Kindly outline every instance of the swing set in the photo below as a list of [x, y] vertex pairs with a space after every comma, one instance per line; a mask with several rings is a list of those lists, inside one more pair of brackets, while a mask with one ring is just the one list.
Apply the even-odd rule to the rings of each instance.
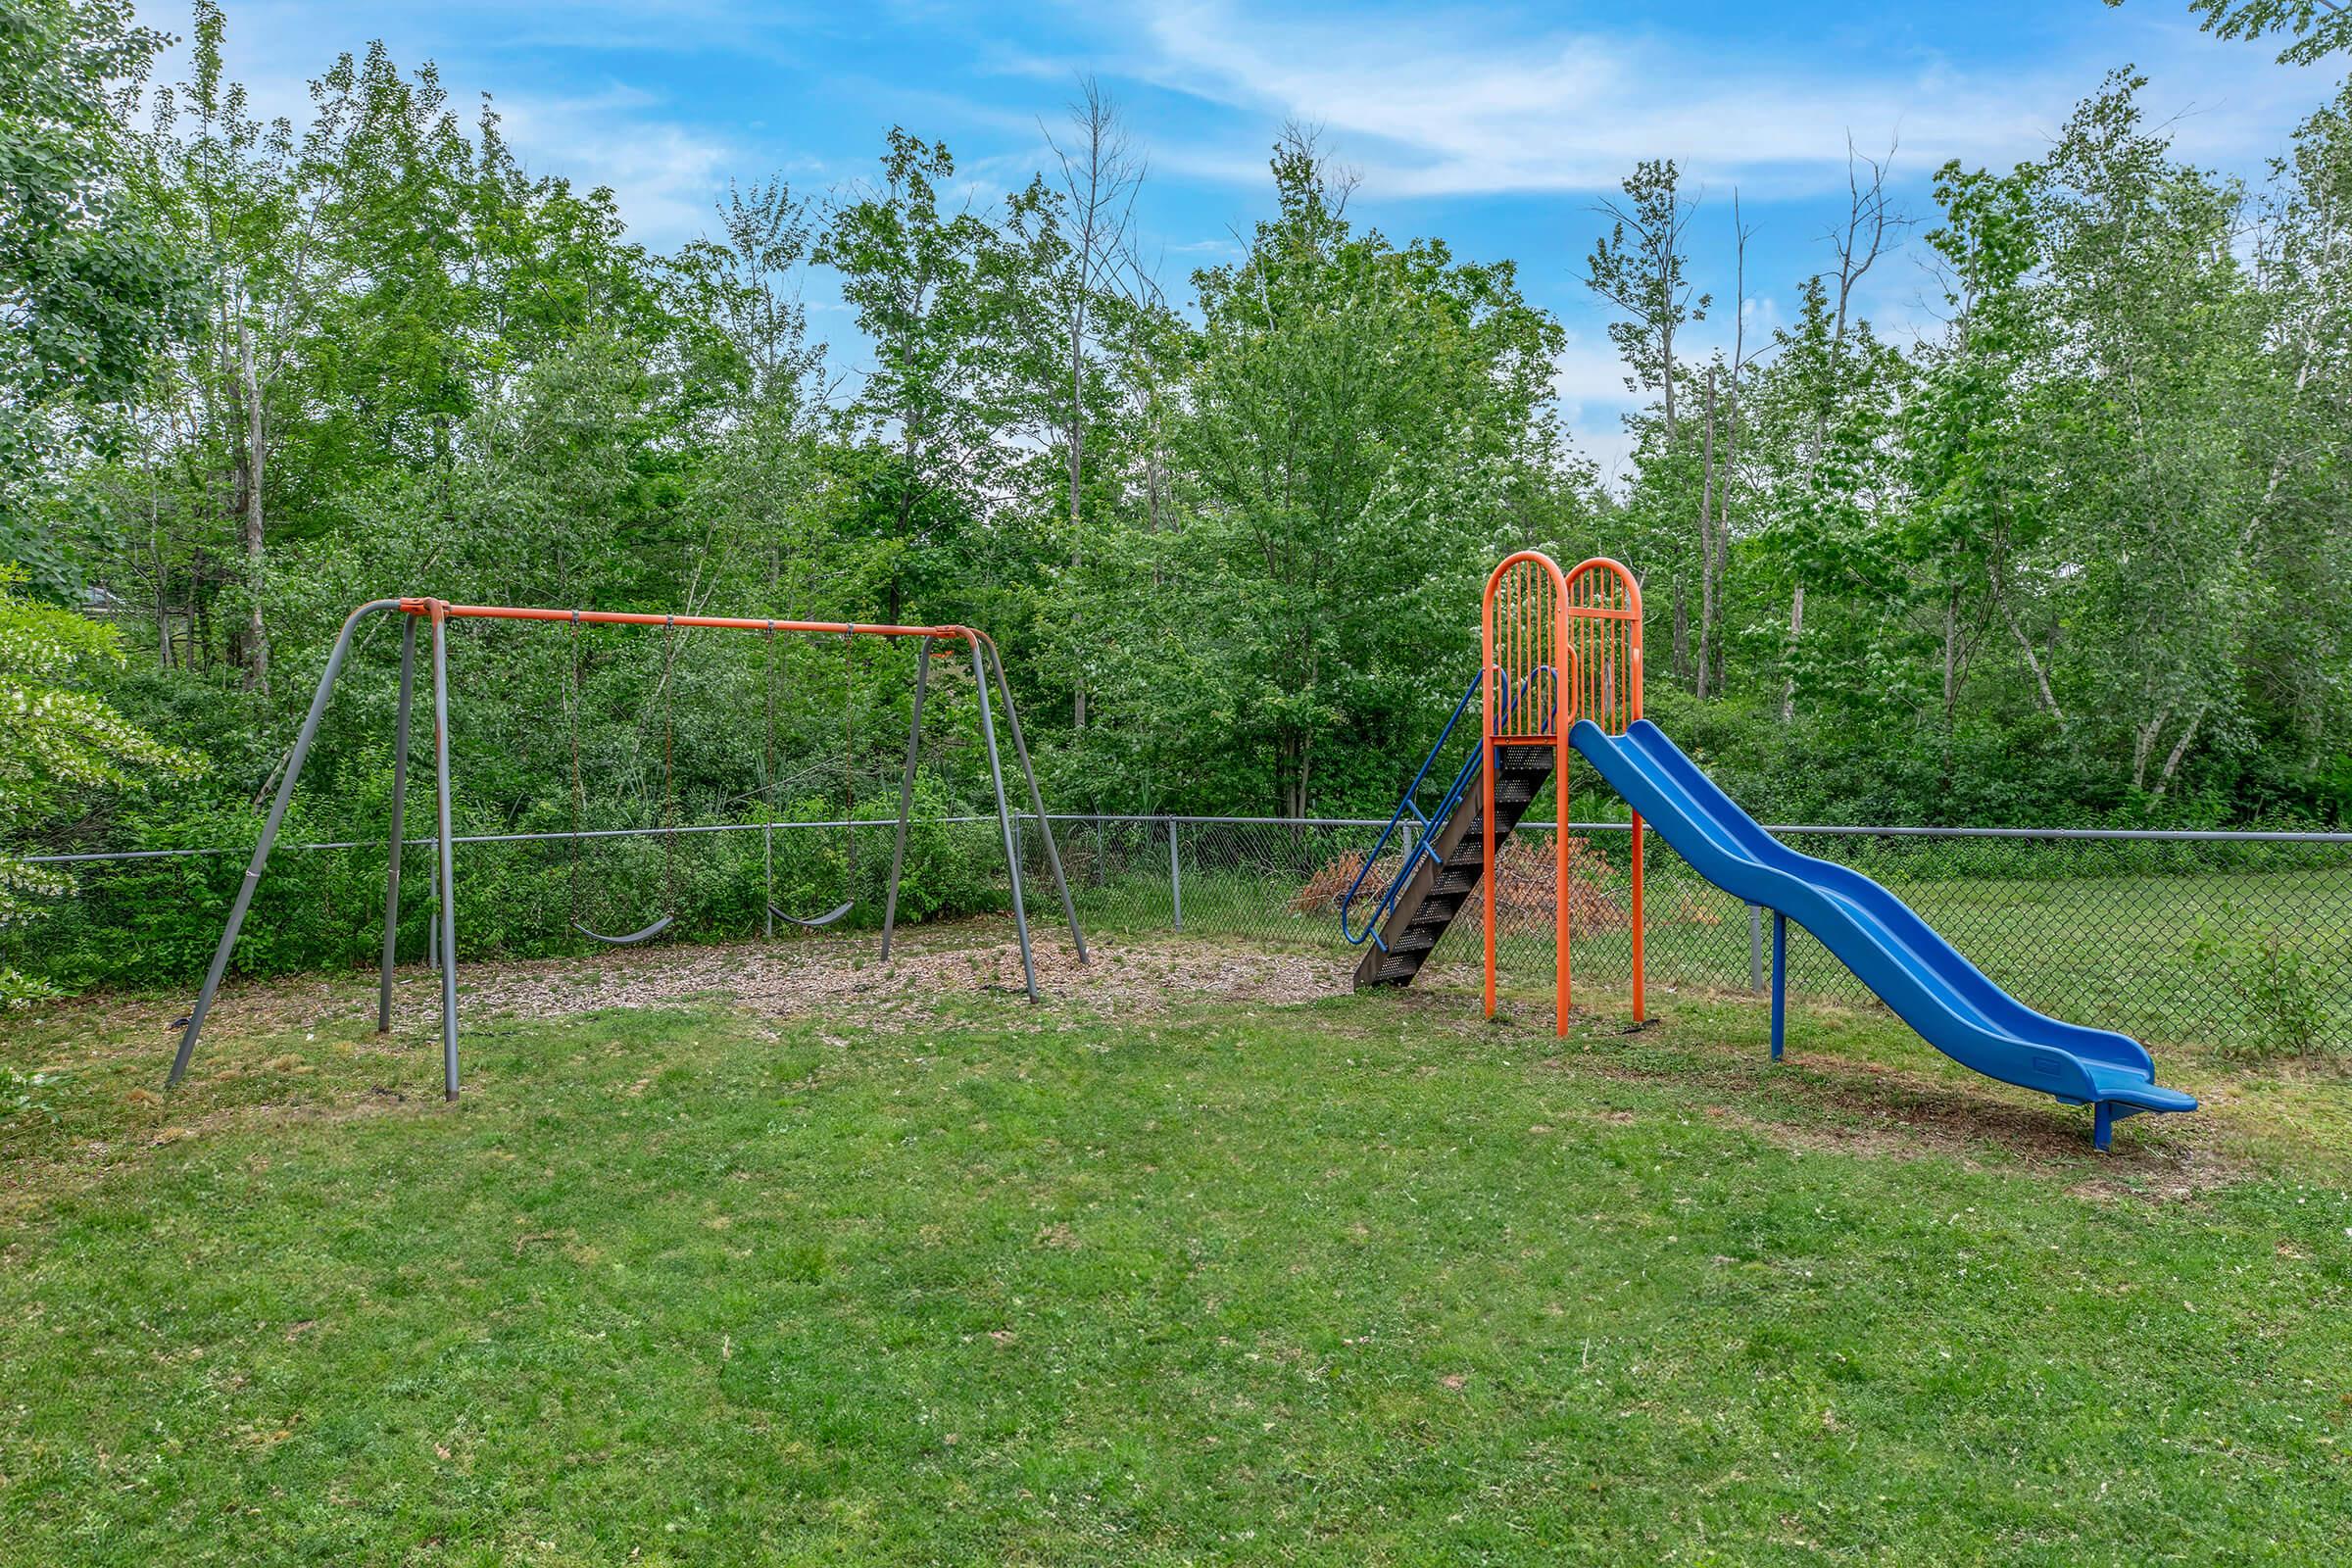
[[[674, 626], [664, 617], [661, 689], [662, 696], [662, 805], [659, 829], [662, 844], [663, 913], [643, 928], [623, 934], [606, 934], [582, 918], [581, 845], [591, 836], [586, 826], [586, 792], [579, 734], [579, 712], [584, 697], [578, 628], [584, 612], [571, 612], [565, 711], [573, 812], [567, 877], [571, 929], [600, 944], [615, 947], [635, 946], [668, 931], [674, 923], [676, 836], [673, 754], [673, 697], [676, 666]], [[773, 903], [773, 827], [775, 815], [776, 663], [773, 630], [765, 632], [764, 739], [760, 794], [764, 807], [762, 871], [766, 887], [764, 934], [772, 938], [777, 920], [805, 929], [820, 929], [833, 924], [854, 910], [857, 862], [854, 704], [856, 697], [855, 635], [845, 631], [843, 758], [844, 779], [845, 899], [814, 916], [794, 915]]]
[[[674, 875], [675, 805], [670, 702], [678, 631], [683, 628], [761, 632], [766, 640], [765, 699], [766, 730], [761, 786], [769, 818], [765, 869], [772, 889], [776, 673], [775, 637], [779, 632], [839, 635], [845, 651], [844, 763], [848, 805], [845, 884], [840, 903], [814, 915], [794, 915], [766, 900], [768, 936], [777, 920], [811, 930], [834, 924], [855, 908], [856, 847], [854, 755], [855, 651], [859, 637], [917, 640], [917, 672], [885, 902], [880, 957], [889, 960], [934, 646], [959, 642], [967, 648], [975, 679], [977, 724], [987, 757], [1028, 998], [1039, 999], [1014, 812], [1006, 794], [990, 689], [1000, 697], [1017, 761], [1079, 962], [1087, 962], [1087, 950], [1000, 654], [987, 634], [962, 625], [920, 626], [466, 605], [421, 597], [370, 600], [347, 616], [319, 678], [170, 1071], [167, 1088], [182, 1082], [356, 631], [372, 614], [396, 612], [406, 617], [400, 659], [377, 1033], [390, 1030], [416, 658], [419, 624], [429, 627], [433, 755], [436, 777], [436, 936], [441, 961], [441, 1026], [446, 1099], [459, 1097], [455, 899], [448, 735], [448, 621], [459, 619], [568, 622], [570, 639], [566, 721], [569, 736], [574, 822], [568, 879], [571, 928], [604, 946], [645, 944], [672, 928], [675, 917]], [[662, 834], [664, 913], [640, 930], [614, 935], [597, 931], [580, 917], [580, 849], [585, 833], [585, 792], [578, 734], [581, 689], [579, 630], [582, 625], [659, 626], [663, 634]]]

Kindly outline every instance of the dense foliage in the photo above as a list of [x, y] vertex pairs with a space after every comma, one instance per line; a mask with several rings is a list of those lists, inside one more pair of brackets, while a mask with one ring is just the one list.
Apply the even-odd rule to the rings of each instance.
[[[197, 760], [169, 749], [124, 720], [112, 707], [86, 690], [94, 673], [122, 662], [123, 655], [110, 631], [65, 610], [23, 597], [18, 570], [0, 567], [0, 808], [10, 820], [34, 819], [54, 809], [59, 792], [99, 788], [135, 791], [148, 777], [185, 775], [198, 769]], [[52, 901], [72, 889], [72, 878], [56, 868], [28, 862], [0, 843], [0, 935], [49, 914]], [[0, 1007], [42, 994], [43, 984], [0, 962]]]
[[[1604, 488], [1555, 428], [1550, 382], [1561, 327], [1524, 297], [1512, 263], [1463, 261], [1437, 237], [1398, 242], [1349, 216], [1350, 181], [1297, 132], [1274, 149], [1270, 202], [1240, 258], [1168, 287], [1139, 261], [1129, 219], [1144, 164], [1096, 91], [1048, 170], [998, 205], [962, 202], [950, 149], [893, 128], [873, 179], [814, 200], [774, 181], [732, 189], [707, 237], [664, 256], [631, 241], [612, 194], [521, 169], [491, 106], [461, 120], [430, 67], [406, 73], [378, 45], [324, 71], [306, 124], [262, 121], [223, 71], [220, 11], [197, 4], [190, 80], [149, 85], [157, 40], [116, 0], [6, 0], [0, 268], [0, 540], [39, 593], [113, 623], [129, 657], [93, 682], [129, 720], [213, 764], [164, 797], [61, 782], [6, 825], [19, 848], [236, 842], [249, 826], [343, 612], [387, 590], [478, 601], [986, 624], [1004, 643], [1053, 802], [1068, 809], [1319, 812], [1384, 811], [1470, 672], [1479, 578], [1510, 547], [1623, 557], [1645, 583], [1653, 710], [1770, 816], [1865, 820], [2340, 821], [2352, 797], [2352, 95], [2317, 110], [2253, 187], [2178, 159], [2123, 71], [2081, 106], [2043, 159], [2003, 172], [1946, 167], [1915, 233], [1872, 164], [1857, 162], [1852, 214], [1768, 342], [1717, 319], [1729, 350], [1694, 351], [1692, 326], [1757, 282], [1693, 272], [1692, 226], [1739, 218], [1692, 205], [1671, 161], [1635, 170], [1587, 269], [1642, 407], [1630, 477]], [[906, 650], [466, 627], [456, 643], [458, 817], [477, 828], [832, 812], [890, 789], [912, 662]], [[395, 634], [366, 636], [297, 815], [305, 833], [367, 835], [383, 823]], [[1918, 342], [1883, 337], [1857, 309], [1863, 277], [1910, 243], [1943, 280], [1942, 324]], [[811, 276], [846, 300], [862, 333], [854, 373], [810, 337], [799, 291]], [[930, 800], [970, 805], [981, 777], [970, 748], [926, 759]]]

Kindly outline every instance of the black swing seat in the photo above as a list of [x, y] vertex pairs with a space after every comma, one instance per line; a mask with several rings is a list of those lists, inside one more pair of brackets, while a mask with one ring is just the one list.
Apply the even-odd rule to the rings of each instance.
[[649, 940], [666, 930], [673, 922], [673, 916], [665, 914], [641, 930], [624, 935], [607, 935], [596, 931], [580, 921], [571, 922], [577, 931], [602, 944], [618, 947], [633, 945]]
[[813, 917], [803, 917], [794, 915], [775, 907], [771, 903], [768, 906], [769, 911], [774, 917], [804, 928], [814, 929], [828, 926], [848, 914], [854, 907], [854, 901], [846, 901], [833, 908]]

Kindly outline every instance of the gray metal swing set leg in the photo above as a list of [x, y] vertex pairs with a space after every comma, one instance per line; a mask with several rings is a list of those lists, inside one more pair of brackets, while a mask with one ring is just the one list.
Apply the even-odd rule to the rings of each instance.
[[[1025, 989], [1031, 1000], [1038, 998], [1033, 950], [1026, 916], [1024, 881], [1016, 832], [1004, 786], [990, 693], [992, 683], [1000, 694], [1032, 809], [1044, 840], [1049, 863], [1080, 963], [1089, 959], [1050, 819], [1046, 813], [1009, 687], [992, 642], [975, 634], [969, 640], [979, 702], [978, 719], [989, 763], [1002, 839], [1010, 878], [1014, 919], [1023, 960]], [[928, 685], [932, 639], [921, 641], [915, 697], [901, 789], [890, 875], [887, 887], [881, 956], [885, 961], [890, 956], [919, 746], [923, 707]]]
[[[198, 997], [183, 1031], [166, 1085], [175, 1089], [187, 1074], [204, 1022], [216, 999], [262, 875], [360, 623], [368, 615], [401, 609], [403, 601], [383, 598], [360, 606], [347, 618], [331, 650], [295, 741]], [[438, 797], [436, 813], [437, 927], [442, 959], [442, 1030], [446, 1098], [458, 1095], [454, 886], [448, 748], [448, 700], [445, 622], [436, 612], [432, 619], [433, 744]], [[413, 617], [404, 631], [401, 688], [395, 742], [395, 780], [378, 1014], [379, 1031], [389, 1027], [393, 948], [397, 932], [401, 840], [416, 628]]]
[[377, 1033], [388, 1033], [391, 1025], [403, 855], [404, 816], [416, 636], [416, 620], [411, 616], [405, 622], [400, 668], [388, 847], [384, 928], [381, 952]]
[[986, 645], [995, 672], [995, 684], [1001, 694], [1013, 744], [1026, 783], [1028, 797], [1046, 848], [1049, 864], [1055, 883], [1079, 963], [1087, 963], [1088, 955], [1057, 848], [1032, 765], [1000, 654], [990, 640]]
[[[360, 622], [372, 614], [404, 609], [403, 599], [380, 599], [362, 604], [347, 617], [330, 652], [296, 738], [167, 1079], [167, 1088], [177, 1088], [188, 1072], [205, 1019], [215, 1000]], [[1088, 961], [1085, 942], [1001, 659], [984, 637], [968, 633], [979, 700], [978, 722], [988, 760], [1029, 998], [1039, 999], [1014, 817], [1006, 795], [991, 699], [991, 680], [1002, 699], [1031, 807], [1080, 962]], [[447, 619], [445, 606], [432, 600], [422, 612], [430, 626], [432, 743], [436, 789], [433, 943], [440, 955], [442, 1044], [446, 1100], [459, 1097], [454, 856], [450, 775]], [[418, 612], [411, 612], [402, 644], [377, 1019], [378, 1033], [389, 1031], [397, 938]], [[895, 924], [933, 639], [923, 639], [887, 894], [881, 956], [887, 960]]]
[[[368, 615], [401, 609], [400, 599], [380, 599], [360, 606], [346, 619], [333, 646], [288, 758], [282, 777], [232, 904], [225, 927], [182, 1034], [166, 1087], [179, 1086], [186, 1075], [207, 1014], [216, 999], [265, 865], [271, 851], [359, 624]], [[444, 907], [448, 907], [449, 866], [446, 751], [441, 751], [439, 775], [442, 789], [440, 861]], [[446, 685], [440, 677], [441, 646], [436, 629], [436, 738], [445, 736]], [[414, 623], [404, 644], [404, 675], [413, 668]], [[454, 1004], [454, 984], [445, 981], [445, 1004]], [[454, 1042], [454, 1004], [451, 1017], [445, 1020], [445, 1032]], [[389, 1002], [379, 1000], [379, 1018]]]

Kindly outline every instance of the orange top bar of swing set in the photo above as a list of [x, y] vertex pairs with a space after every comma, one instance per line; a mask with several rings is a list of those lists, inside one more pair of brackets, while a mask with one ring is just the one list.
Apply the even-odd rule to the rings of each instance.
[[447, 618], [478, 618], [604, 624], [695, 627], [735, 630], [777, 631], [970, 640], [984, 635], [961, 625], [919, 626], [883, 623], [859, 623], [616, 612], [574, 611], [556, 609], [458, 605], [422, 597], [403, 597], [398, 604], [402, 613], [429, 616], [437, 609]]

